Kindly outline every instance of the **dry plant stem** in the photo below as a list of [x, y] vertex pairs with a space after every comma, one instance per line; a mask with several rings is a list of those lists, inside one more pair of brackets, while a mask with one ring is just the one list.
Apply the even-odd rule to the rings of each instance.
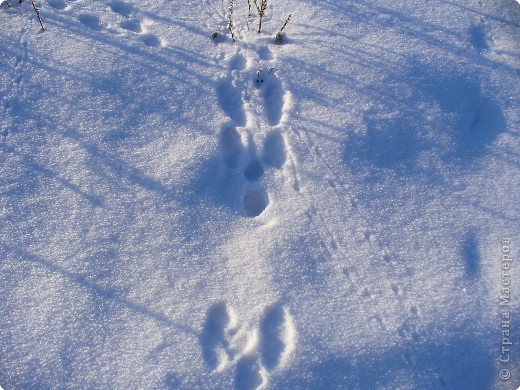
[[288, 18], [287, 18], [282, 27], [280, 30], [280, 32], [283, 32], [286, 26], [290, 20], [291, 16], [291, 14], [289, 14]]
[[258, 5], [257, 0], [254, 0], [254, 3], [257, 9], [257, 10], [259, 17], [259, 24], [258, 31], [256, 32], [260, 33], [262, 28], [262, 21], [265, 14], [265, 10], [267, 9], [267, 0], [261, 0], [261, 2], [260, 6]]
[[[46, 30], [45, 29], [41, 18], [39, 9], [36, 6], [34, 2], [34, 0], [31, 0], [32, 5], [38, 19], [41, 26], [42, 31]], [[20, 1], [21, 3], [21, 0]]]
[[230, 0], [229, 11], [228, 20], [229, 18], [228, 27], [229, 31], [230, 31], [233, 42], [237, 42], [236, 41], [233, 29], [233, 0]]

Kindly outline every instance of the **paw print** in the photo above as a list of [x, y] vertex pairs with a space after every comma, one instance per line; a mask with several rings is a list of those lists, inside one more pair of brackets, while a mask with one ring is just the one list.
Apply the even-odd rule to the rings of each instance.
[[233, 310], [224, 302], [217, 302], [210, 307], [207, 314], [202, 333], [199, 338], [203, 358], [209, 369], [218, 372], [223, 372], [230, 369], [235, 371], [235, 389], [257, 389], [267, 384], [270, 373], [282, 367], [294, 350], [295, 346], [296, 333], [293, 320], [287, 308], [277, 304], [267, 307], [264, 311], [258, 326], [248, 329], [242, 325]]

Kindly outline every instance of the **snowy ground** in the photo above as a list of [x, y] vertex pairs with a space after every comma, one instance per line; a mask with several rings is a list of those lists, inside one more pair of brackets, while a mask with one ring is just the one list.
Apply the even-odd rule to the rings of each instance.
[[[256, 34], [256, 11], [249, 19], [246, 0], [234, 0], [234, 44], [227, 28], [227, 0], [111, 0], [38, 0], [46, 31], [41, 33], [30, 3], [11, 0], [12, 7], [0, 9], [0, 385], [6, 390], [28, 388], [341, 389], [516, 389], [520, 384], [520, 276], [520, 5], [513, 0], [417, 1], [269, 0], [262, 34]], [[503, 339], [502, 314], [512, 313], [509, 339], [513, 341], [507, 364], [499, 361]], [[502, 276], [503, 238], [510, 239], [511, 275]], [[504, 282], [510, 281], [510, 306], [499, 306]], [[292, 13], [282, 45], [272, 37]], [[500, 380], [501, 369], [511, 373], [510, 380]]]

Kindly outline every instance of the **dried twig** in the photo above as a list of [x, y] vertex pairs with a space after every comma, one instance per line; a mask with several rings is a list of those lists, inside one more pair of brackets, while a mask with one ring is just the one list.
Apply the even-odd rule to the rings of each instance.
[[[40, 12], [39, 8], [37, 8], [34, 2], [34, 0], [31, 0], [31, 3], [35, 12], [36, 15], [41, 26], [42, 31], [46, 30], [45, 29], [45, 28], [42, 21], [40, 14]], [[22, 3], [22, 0], [20, 0], [20, 3]]]
[[284, 35], [283, 32], [285, 28], [289, 22], [291, 17], [291, 14], [288, 15], [290, 16], [288, 16], [280, 30], [276, 33], [275, 37], [275, 41], [279, 43], [281, 43], [283, 40]]
[[251, 9], [251, 4], [250, 0], [247, 0], [248, 4], [248, 17], [251, 17], [252, 16]]
[[280, 32], [283, 32], [285, 28], [289, 22], [291, 17], [291, 15], [290, 13], [280, 30]]
[[253, 0], [259, 16], [259, 22], [258, 31], [256, 32], [260, 33], [262, 28], [262, 21], [265, 14], [265, 10], [267, 9], [267, 0], [261, 0], [260, 6], [259, 4], [258, 6], [257, 0]]
[[234, 25], [233, 24], [233, 0], [230, 0], [229, 10], [228, 19], [228, 28], [231, 34], [231, 35], [233, 42], [236, 42], [235, 35], [233, 29]]

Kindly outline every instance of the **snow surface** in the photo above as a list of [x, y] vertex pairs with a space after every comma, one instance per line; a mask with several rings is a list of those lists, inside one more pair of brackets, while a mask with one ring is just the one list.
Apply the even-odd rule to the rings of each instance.
[[[270, 0], [261, 35], [256, 33], [256, 13], [247, 18], [247, 1], [235, 0], [233, 24], [237, 42], [233, 43], [227, 27], [227, 0], [111, 0], [38, 0], [46, 30], [42, 34], [30, 2], [11, 1], [12, 8], [0, 8], [0, 383], [6, 390], [27, 388], [316, 389], [514, 389], [520, 385], [520, 279], [518, 270], [520, 235], [520, 7], [515, 0], [407, 1]], [[501, 238], [512, 241], [511, 312], [512, 364], [499, 363], [501, 340]], [[283, 43], [275, 44], [273, 36], [291, 13]], [[503, 382], [497, 373], [507, 366], [512, 379]]]

